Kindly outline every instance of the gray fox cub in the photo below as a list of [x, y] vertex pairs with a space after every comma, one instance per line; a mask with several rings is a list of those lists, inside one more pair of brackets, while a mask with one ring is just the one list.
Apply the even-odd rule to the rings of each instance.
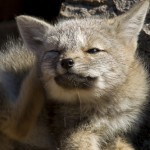
[[[131, 130], [136, 130], [139, 123], [142, 118], [142, 111], [147, 102], [147, 98], [149, 89], [148, 84], [148, 77], [147, 72], [136, 53], [138, 36], [142, 28], [149, 6], [149, 1], [146, 0], [136, 5], [128, 12], [112, 19], [89, 18], [65, 20], [53, 26], [39, 19], [28, 16], [18, 16], [16, 19], [20, 33], [22, 37], [25, 47], [15, 45], [8, 53], [0, 55], [1, 79], [1, 85], [3, 90], [7, 93], [5, 97], [9, 103], [14, 99], [11, 110], [11, 115], [5, 118], [2, 124], [2, 133], [13, 139], [22, 141], [25, 143], [33, 143], [42, 147], [42, 143], [37, 139], [43, 139], [44, 142], [43, 147], [48, 149], [73, 150], [132, 150], [133, 148], [123, 140], [127, 140], [123, 136]], [[16, 75], [20, 76], [20, 81], [15, 88], [16, 79]], [[13, 73], [14, 77], [10, 77]]]

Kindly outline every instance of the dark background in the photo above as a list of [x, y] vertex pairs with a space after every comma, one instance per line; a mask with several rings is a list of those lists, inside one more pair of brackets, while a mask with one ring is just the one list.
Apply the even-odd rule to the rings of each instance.
[[0, 46], [6, 41], [8, 37], [12, 36], [15, 38], [19, 36], [15, 21], [15, 17], [22, 14], [29, 15], [42, 18], [46, 20], [47, 21], [52, 22], [52, 23], [56, 21], [60, 10], [61, 4], [63, 0], [23, 0], [0, 0]]

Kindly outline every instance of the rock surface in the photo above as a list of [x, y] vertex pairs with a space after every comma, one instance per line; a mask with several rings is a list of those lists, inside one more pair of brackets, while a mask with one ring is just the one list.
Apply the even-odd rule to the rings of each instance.
[[118, 15], [126, 11], [131, 8], [133, 4], [138, 2], [140, 0], [64, 0], [66, 1], [62, 3], [61, 15], [64, 17], [77, 17], [90, 16], [95, 15], [109, 17], [113, 16]]

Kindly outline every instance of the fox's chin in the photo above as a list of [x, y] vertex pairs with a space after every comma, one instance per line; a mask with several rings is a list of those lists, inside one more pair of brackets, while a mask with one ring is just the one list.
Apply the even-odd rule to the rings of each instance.
[[77, 74], [71, 73], [67, 73], [59, 75], [58, 75], [54, 78], [56, 83], [60, 86], [67, 89], [76, 89], [74, 88], [78, 89], [76, 88], [81, 89], [88, 89], [92, 88], [95, 84], [97, 77], [85, 77]]

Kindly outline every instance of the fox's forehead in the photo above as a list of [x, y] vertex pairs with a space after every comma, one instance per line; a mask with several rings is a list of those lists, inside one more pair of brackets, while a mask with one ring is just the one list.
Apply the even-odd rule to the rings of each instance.
[[67, 32], [67, 31], [71, 32], [75, 32], [79, 31], [78, 32], [82, 31], [86, 33], [87, 33], [91, 32], [92, 28], [94, 30], [99, 30], [99, 31], [103, 29], [105, 23], [106, 25], [106, 22], [105, 21], [101, 19], [86, 18], [84, 19], [77, 19], [69, 20], [61, 22], [57, 25], [56, 24], [56, 29], [57, 27], [58, 31], [63, 32]]
[[79, 47], [79, 46], [84, 47], [86, 43], [86, 36], [82, 29], [79, 27], [74, 27], [65, 29], [63, 28], [59, 30], [62, 32], [57, 32], [59, 35], [59, 46], [62, 47], [66, 47], [70, 49], [73, 49]]
[[71, 49], [76, 49], [80, 47], [81, 48], [86, 49], [86, 47], [92, 47], [92, 43], [95, 44], [96, 44], [96, 41], [100, 40], [102, 44], [105, 39], [106, 29], [103, 28], [103, 22], [102, 20], [94, 19], [82, 19], [80, 20], [73, 20], [62, 22], [62, 23], [55, 26], [56, 28], [56, 34], [58, 41], [58, 43], [59, 47], [63, 47]]

